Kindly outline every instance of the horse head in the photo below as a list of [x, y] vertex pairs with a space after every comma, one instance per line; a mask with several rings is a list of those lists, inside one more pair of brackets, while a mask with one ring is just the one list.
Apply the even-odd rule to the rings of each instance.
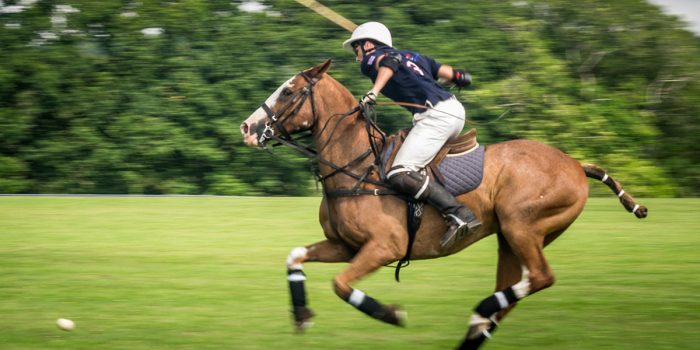
[[241, 124], [240, 129], [246, 145], [264, 147], [267, 141], [280, 138], [289, 139], [291, 134], [311, 129], [317, 121], [313, 88], [324, 75], [331, 65], [330, 59], [325, 62], [301, 72], [285, 82], [253, 113]]

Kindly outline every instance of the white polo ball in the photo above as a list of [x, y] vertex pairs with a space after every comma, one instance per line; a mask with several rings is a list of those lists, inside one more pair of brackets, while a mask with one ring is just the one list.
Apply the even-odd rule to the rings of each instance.
[[75, 327], [75, 323], [71, 320], [69, 319], [59, 318], [56, 322], [57, 326], [62, 330], [67, 331], [72, 331]]

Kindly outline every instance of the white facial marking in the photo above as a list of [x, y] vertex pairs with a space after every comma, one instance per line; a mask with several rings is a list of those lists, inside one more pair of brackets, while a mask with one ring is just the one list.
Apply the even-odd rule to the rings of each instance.
[[266, 100], [266, 104], [269, 106], [274, 106], [272, 105], [276, 104], [278, 98], [284, 88], [289, 87], [287, 88], [291, 88], [295, 85], [291, 83], [294, 78], [295, 77], [292, 77], [284, 83], [278, 87], [278, 89]]
[[[250, 127], [259, 123], [263, 123], [267, 117], [267, 113], [260, 106], [243, 122]], [[278, 89], [273, 94], [269, 96], [265, 102], [267, 106], [271, 107], [275, 105], [281, 93], [284, 88], [291, 88], [295, 85], [292, 83], [293, 77], [278, 87]], [[256, 130], [251, 129], [246, 133], [241, 130], [244, 139], [244, 143], [249, 146], [258, 146], [258, 135], [256, 135]]]

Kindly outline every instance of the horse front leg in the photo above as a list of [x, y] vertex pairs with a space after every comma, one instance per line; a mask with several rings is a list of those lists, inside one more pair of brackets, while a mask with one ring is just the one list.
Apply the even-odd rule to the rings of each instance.
[[288, 279], [292, 305], [292, 311], [294, 319], [294, 323], [297, 330], [301, 331], [312, 325], [311, 319], [314, 315], [312, 311], [307, 307], [305, 284], [306, 277], [303, 271], [303, 262], [347, 262], [353, 257], [354, 253], [345, 245], [341, 243], [324, 240], [305, 247], [299, 247], [292, 249], [286, 261]]
[[384, 305], [379, 302], [358, 289], [352, 288], [349, 284], [375, 271], [380, 267], [398, 260], [402, 256], [399, 246], [395, 241], [384, 240], [380, 241], [372, 240], [365, 244], [352, 260], [350, 265], [340, 274], [334, 278], [334, 292], [342, 299], [367, 315], [376, 319], [393, 325], [404, 326], [406, 317], [406, 314], [395, 305]]

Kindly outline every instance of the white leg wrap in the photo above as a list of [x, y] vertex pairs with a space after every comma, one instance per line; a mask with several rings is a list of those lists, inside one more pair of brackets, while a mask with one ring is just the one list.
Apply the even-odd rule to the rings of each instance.
[[618, 194], [618, 198], [622, 197], [624, 195], [625, 191], [623, 190], [621, 190]]
[[492, 322], [492, 320], [485, 318], [478, 314], [477, 313], [473, 313], [470, 319], [469, 324], [471, 326], [486, 324], [488, 324]]
[[288, 281], [293, 282], [301, 282], [306, 280], [306, 276], [305, 276], [301, 273], [294, 273], [289, 275], [288, 276]]
[[467, 335], [467, 339], [477, 339], [482, 335], [488, 338], [492, 337], [489, 331], [492, 325], [496, 325], [498, 324], [495, 319], [495, 317], [490, 318], [485, 318], [476, 313], [473, 313], [470, 319], [469, 326], [469, 331]]
[[287, 268], [291, 269], [295, 269], [301, 270], [303, 267], [302, 263], [298, 262], [306, 256], [308, 250], [303, 247], [298, 247], [293, 249], [292, 250], [286, 260], [286, 264]]
[[521, 299], [528, 295], [530, 290], [530, 283], [529, 278], [527, 274], [524, 274], [523, 279], [514, 285], [512, 287], [513, 291], [515, 295], [518, 299]]
[[509, 303], [504, 293], [499, 291], [499, 292], [494, 293], [494, 295], [496, 298], [498, 302], [501, 309], [506, 309], [504, 308], [508, 307]]
[[633, 213], [634, 213], [639, 209], [640, 205], [636, 204], [633, 209], [632, 212]]
[[363, 292], [357, 289], [353, 289], [353, 290], [347, 302], [357, 308], [361, 305], [365, 298], [366, 294]]
[[519, 299], [523, 298], [529, 294], [530, 290], [529, 271], [525, 265], [521, 265], [522, 273], [521, 277], [521, 281], [512, 286], [515, 296]]
[[605, 182], [609, 177], [607, 173], [605, 173], [603, 178], [600, 180], [603, 182]]

